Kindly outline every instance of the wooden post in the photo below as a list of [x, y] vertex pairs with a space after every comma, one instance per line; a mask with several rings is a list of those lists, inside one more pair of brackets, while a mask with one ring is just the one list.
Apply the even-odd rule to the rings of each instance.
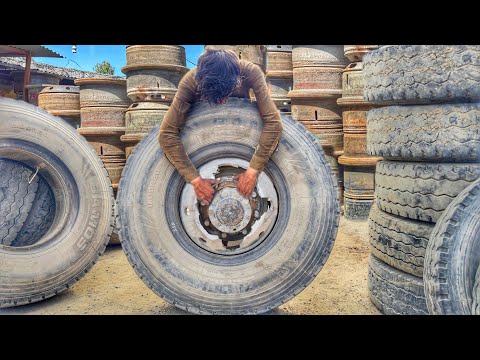
[[31, 52], [27, 52], [26, 56], [26, 60], [24, 77], [23, 96], [24, 101], [28, 102], [28, 89], [26, 86], [30, 84], [31, 58]]

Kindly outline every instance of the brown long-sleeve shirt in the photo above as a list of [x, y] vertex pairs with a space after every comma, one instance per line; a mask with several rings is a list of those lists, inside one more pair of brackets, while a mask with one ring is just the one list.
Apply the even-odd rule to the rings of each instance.
[[[240, 75], [243, 80], [230, 96], [249, 98], [249, 89], [253, 89], [260, 114], [264, 124], [259, 143], [250, 162], [250, 167], [259, 171], [263, 169], [277, 145], [282, 133], [283, 127], [280, 114], [270, 96], [269, 90], [263, 73], [259, 66], [244, 60], [240, 60]], [[200, 95], [197, 90], [197, 83], [195, 79], [196, 69], [191, 69], [181, 80], [176, 94], [169, 109], [163, 119], [160, 129], [159, 142], [166, 156], [188, 183], [200, 175], [188, 156], [180, 139], [180, 131], [185, 125], [187, 113], [193, 103], [200, 100]]]

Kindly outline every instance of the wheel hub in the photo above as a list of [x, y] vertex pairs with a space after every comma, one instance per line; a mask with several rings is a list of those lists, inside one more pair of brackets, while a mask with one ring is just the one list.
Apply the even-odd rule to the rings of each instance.
[[248, 163], [242, 160], [228, 158], [230, 159], [214, 160], [199, 168], [202, 178], [215, 178], [221, 181], [213, 186], [215, 193], [211, 203], [207, 205], [199, 202], [191, 186], [187, 186], [182, 190], [181, 201], [182, 210], [180, 214], [185, 231], [195, 243], [209, 251], [224, 255], [237, 254], [247, 251], [264, 239], [274, 225], [278, 210], [278, 198], [274, 186], [270, 180], [264, 173], [260, 174], [255, 190], [248, 199], [242, 196], [237, 188], [237, 183], [232, 176], [242, 173], [248, 167]]
[[249, 200], [245, 198], [234, 187], [225, 187], [215, 194], [215, 196], [208, 210], [210, 220], [213, 226], [222, 232], [231, 234], [239, 232], [244, 229], [252, 217], [252, 213], [253, 211]]

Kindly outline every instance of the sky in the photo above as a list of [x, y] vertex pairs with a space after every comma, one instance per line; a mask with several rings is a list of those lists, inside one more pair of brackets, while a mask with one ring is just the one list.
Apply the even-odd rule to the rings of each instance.
[[[126, 45], [77, 45], [77, 52], [72, 54], [72, 45], [42, 45], [64, 56], [66, 58], [55, 58], [35, 57], [33, 60], [37, 62], [45, 63], [57, 66], [66, 67], [88, 71], [92, 71], [97, 62], [108, 61], [115, 69], [114, 75], [121, 76], [125, 76], [120, 70], [126, 63]], [[186, 48], [187, 67], [190, 68], [194, 67], [200, 54], [203, 52], [204, 45], [182, 45]]]

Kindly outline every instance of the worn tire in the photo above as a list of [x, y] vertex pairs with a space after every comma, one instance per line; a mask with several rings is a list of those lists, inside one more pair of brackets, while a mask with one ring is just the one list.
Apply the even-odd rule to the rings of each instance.
[[406, 219], [401, 217], [389, 214], [379, 209], [374, 205], [371, 210], [369, 216], [369, 230], [370, 246], [372, 254], [376, 257], [394, 268], [419, 277], [423, 277], [423, 268], [425, 252], [429, 237], [433, 229], [433, 224]]
[[426, 251], [424, 270], [425, 288], [428, 308], [431, 314], [473, 314], [473, 292], [477, 270], [480, 264], [480, 178], [462, 191], [450, 204], [439, 219], [431, 235]]
[[36, 243], [48, 230], [52, 224], [55, 216], [55, 199], [51, 189], [43, 178], [39, 177], [38, 182], [38, 186], [35, 198], [32, 204], [32, 206], [24, 223], [17, 235], [15, 240], [12, 242], [11, 246], [27, 246]]
[[367, 115], [367, 149], [370, 155], [383, 157], [387, 160], [422, 161], [439, 162], [480, 162], [480, 104], [462, 104], [448, 105], [407, 106], [393, 106], [370, 110]]
[[[35, 302], [55, 295], [71, 286], [88, 272], [99, 256], [103, 253], [112, 229], [113, 215], [113, 193], [108, 175], [101, 161], [85, 139], [78, 134], [69, 124], [39, 108], [22, 101], [0, 98], [0, 158], [18, 161], [31, 169], [39, 169], [37, 178], [43, 178], [51, 189], [55, 198], [55, 215], [52, 224], [35, 244], [12, 246], [0, 245], [0, 307], [7, 307]], [[41, 226], [42, 220], [33, 218], [31, 224]], [[39, 200], [39, 211], [43, 206]]]
[[398, 162], [392, 161], [381, 161], [377, 163], [375, 178], [375, 185], [376, 201], [379, 208], [389, 213], [412, 219], [435, 223], [449, 204], [464, 189], [480, 177], [480, 164], [440, 163], [435, 164], [429, 163]]
[[477, 101], [480, 97], [480, 46], [476, 45], [392, 45], [382, 47], [369, 53], [364, 56], [364, 97], [367, 101], [375, 103], [423, 103], [455, 101], [460, 102]]
[[21, 229], [28, 216], [37, 192], [39, 179], [35, 178], [29, 181], [33, 176], [32, 171], [18, 162], [0, 159], [0, 244], [8, 246], [12, 244], [16, 239], [18, 233]]
[[[178, 196], [185, 182], [164, 155], [158, 143], [159, 126], [155, 127], [139, 144], [128, 160], [119, 186], [118, 205], [121, 243], [129, 261], [139, 276], [154, 292], [179, 308], [195, 313], [208, 314], [248, 314], [263, 313], [277, 307], [297, 295], [312, 281], [328, 258], [336, 236], [339, 219], [339, 207], [336, 190], [336, 181], [321, 148], [307, 130], [288, 116], [283, 116], [284, 131], [277, 149], [273, 154], [264, 171], [278, 187], [279, 214], [274, 227], [265, 240], [249, 251], [231, 256], [219, 255], [200, 248], [186, 234], [179, 217]], [[246, 99], [230, 98], [226, 104], [213, 107], [203, 102], [196, 103], [188, 115], [186, 125], [181, 135], [186, 150], [197, 167], [209, 160], [230, 156], [249, 161], [259, 140], [262, 124], [256, 104]]]
[[473, 299], [472, 314], [475, 315], [480, 315], [480, 266], [479, 266], [476, 273], [475, 282], [473, 293], [472, 295]]
[[109, 242], [109, 245], [118, 245], [120, 244], [119, 233], [120, 230], [117, 218], [118, 216], [118, 205], [116, 200], [115, 199], [114, 210], [114, 220], [113, 227]]
[[424, 292], [424, 285], [422, 279], [391, 267], [370, 254], [369, 263], [368, 278], [369, 296], [374, 305], [383, 313], [387, 315], [427, 315], [428, 313]]

